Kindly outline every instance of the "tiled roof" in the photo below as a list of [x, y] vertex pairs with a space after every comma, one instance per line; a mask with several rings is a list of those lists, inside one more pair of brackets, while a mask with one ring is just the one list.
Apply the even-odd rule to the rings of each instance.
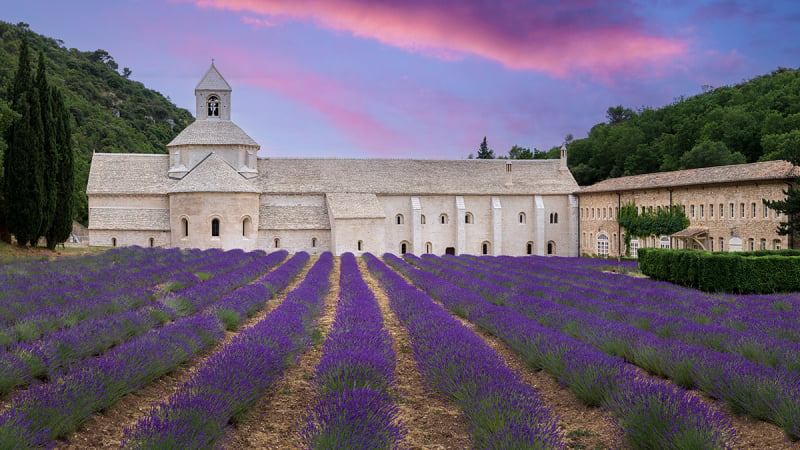
[[569, 171], [559, 171], [559, 160], [512, 160], [512, 184], [507, 184], [506, 160], [419, 160], [397, 159], [317, 159], [269, 158], [259, 160], [259, 181], [265, 193], [288, 193], [297, 192], [320, 193], [352, 192], [407, 195], [445, 194], [470, 195], [538, 195], [567, 194], [576, 192], [579, 188]]
[[261, 205], [259, 217], [259, 229], [290, 229], [294, 230], [307, 229], [330, 229], [330, 221], [326, 207], [322, 206], [275, 206]]
[[242, 145], [259, 147], [258, 143], [255, 141], [240, 128], [230, 120], [214, 119], [196, 120], [179, 133], [167, 146], [169, 147], [183, 145]]
[[253, 182], [247, 180], [243, 177], [232, 167], [213, 151], [176, 184], [169, 189], [167, 193], [183, 193], [198, 192], [259, 193], [258, 186]]
[[125, 228], [131, 230], [150, 230], [167, 231], [170, 229], [169, 218], [169, 210], [165, 209], [103, 208], [105, 207], [94, 207], [89, 209], [89, 222], [92, 229], [119, 229], [121, 224], [124, 224]]
[[608, 179], [580, 189], [579, 193], [609, 192], [698, 185], [711, 184], [732, 183], [746, 181], [775, 180], [789, 179], [800, 176], [800, 167], [795, 167], [788, 161], [769, 161], [746, 164], [712, 167], [646, 174]]
[[330, 215], [335, 219], [383, 218], [385, 218], [385, 214], [380, 205], [375, 194], [345, 193], [327, 193], [326, 199]]
[[87, 194], [117, 194], [121, 195], [130, 194], [164, 194], [175, 182], [167, 177], [169, 166], [169, 155], [139, 154], [107, 154], [97, 153], [92, 156], [87, 188]]
[[230, 86], [216, 68], [213, 63], [196, 87], [195, 90], [205, 90], [228, 91], [232, 90]]

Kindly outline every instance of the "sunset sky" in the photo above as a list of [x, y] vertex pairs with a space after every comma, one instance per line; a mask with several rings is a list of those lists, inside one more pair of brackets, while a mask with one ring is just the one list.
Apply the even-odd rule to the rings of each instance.
[[604, 122], [607, 108], [620, 104], [633, 109], [664, 106], [677, 98], [701, 93], [704, 86], [732, 85], [782, 67], [797, 68], [800, 64], [800, 1], [653, 1], [393, 0], [294, 0], [50, 1], [28, 0], [4, 3], [0, 19], [10, 23], [25, 22], [37, 33], [63, 40], [66, 47], [89, 51], [101, 48], [109, 52], [121, 68], [131, 67], [132, 77], [194, 113], [193, 90], [214, 57], [218, 69], [233, 87], [232, 119], [262, 146], [260, 156], [456, 159], [475, 153], [484, 135], [496, 154], [506, 154], [513, 144], [544, 150], [560, 144], [568, 133], [581, 139], [595, 123]]

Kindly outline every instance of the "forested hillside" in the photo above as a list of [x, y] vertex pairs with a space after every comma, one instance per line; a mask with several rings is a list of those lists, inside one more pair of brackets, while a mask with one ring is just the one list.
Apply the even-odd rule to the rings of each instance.
[[[25, 23], [15, 25], [0, 21], [0, 123], [9, 115], [3, 105], [7, 102], [12, 80], [17, 69], [19, 45], [23, 36], [27, 37], [34, 63], [40, 49], [44, 49], [47, 66], [47, 76], [51, 83], [61, 86], [72, 117], [73, 147], [75, 154], [75, 202], [76, 220], [86, 225], [88, 218], [87, 203], [85, 191], [92, 152], [150, 153], [165, 153], [165, 145], [193, 120], [191, 112], [177, 107], [161, 94], [146, 88], [142, 83], [130, 80], [132, 72], [128, 67], [120, 70], [113, 57], [103, 50], [85, 51], [64, 48], [62, 41], [46, 37], [30, 31]], [[0, 140], [0, 157], [4, 153], [5, 143]]]
[[608, 122], [594, 125], [586, 138], [573, 141], [569, 146], [569, 166], [579, 185], [588, 185], [608, 178], [654, 172], [779, 159], [800, 162], [800, 70], [781, 68], [773, 72], [737, 85], [714, 88], [706, 85], [704, 93], [688, 98], [680, 98], [673, 103], [660, 109], [643, 108], [637, 111], [620, 106], [609, 108], [607, 112]]

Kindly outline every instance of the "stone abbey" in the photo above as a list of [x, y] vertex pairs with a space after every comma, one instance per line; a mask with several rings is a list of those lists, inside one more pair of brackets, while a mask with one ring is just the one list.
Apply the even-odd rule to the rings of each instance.
[[89, 205], [89, 244], [100, 246], [147, 246], [304, 251], [311, 253], [408, 253], [578, 256], [582, 254], [616, 256], [623, 235], [614, 218], [620, 205], [632, 202], [653, 208], [682, 204], [693, 225], [681, 235], [657, 237], [636, 245], [700, 248], [711, 250], [785, 248], [794, 244], [774, 232], [780, 217], [764, 209], [760, 198], [780, 199], [788, 181], [800, 174], [799, 169], [784, 161], [624, 177], [580, 189], [567, 167], [566, 147], [557, 160], [439, 160], [258, 157], [259, 145], [232, 121], [231, 87], [213, 64], [195, 88], [196, 120], [167, 145], [168, 155], [134, 154], [93, 154], [87, 190]]

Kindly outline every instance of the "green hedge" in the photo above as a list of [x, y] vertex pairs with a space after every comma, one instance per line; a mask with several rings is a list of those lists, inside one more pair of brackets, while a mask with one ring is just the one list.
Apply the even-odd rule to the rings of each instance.
[[800, 291], [800, 251], [793, 250], [743, 252], [706, 252], [694, 250], [677, 250], [641, 248], [638, 251], [640, 271], [652, 278], [702, 290], [708, 292], [755, 293], [761, 294], [779, 292]]

